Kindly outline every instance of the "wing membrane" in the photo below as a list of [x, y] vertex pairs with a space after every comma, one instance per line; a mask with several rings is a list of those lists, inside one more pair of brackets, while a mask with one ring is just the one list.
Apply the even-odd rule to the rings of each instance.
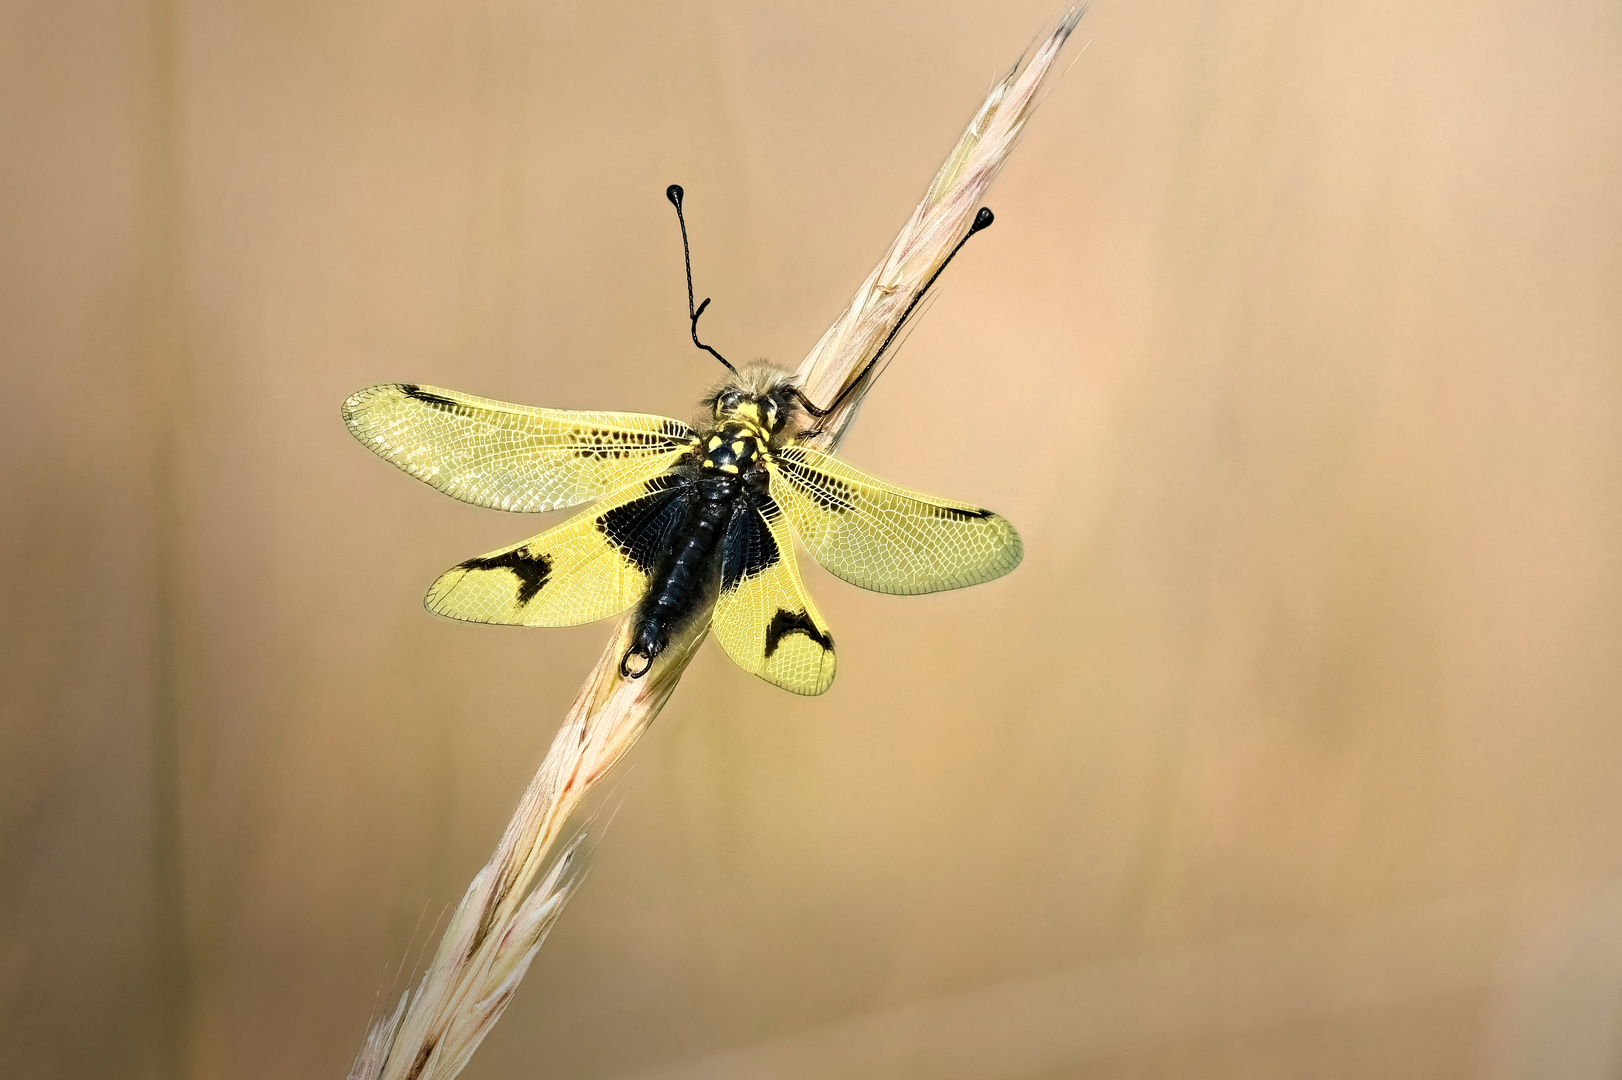
[[770, 486], [809, 552], [831, 573], [862, 588], [893, 594], [916, 594], [959, 588], [987, 581], [1008, 573], [1022, 560], [1022, 542], [1013, 527], [1001, 516], [974, 506], [940, 500], [885, 483], [813, 448], [792, 446], [778, 452]]
[[490, 508], [526, 512], [556, 509], [590, 501], [664, 471], [686, 450], [694, 434], [678, 420], [647, 414], [562, 411], [505, 403], [453, 391], [413, 384], [381, 384], [353, 394], [343, 405], [343, 415], [350, 432], [364, 445], [403, 470], [458, 499]]
[[597, 507], [524, 542], [460, 563], [434, 581], [424, 602], [431, 612], [464, 621], [539, 626], [564, 626], [590, 622], [616, 615], [633, 606], [647, 590], [653, 567], [685, 513], [691, 490], [677, 477], [665, 474], [631, 486]]
[[740, 667], [786, 690], [803, 695], [818, 695], [829, 689], [836, 667], [832, 637], [798, 575], [787, 520], [769, 495], [734, 519], [723, 539], [720, 592], [712, 616], [712, 629], [723, 648]]

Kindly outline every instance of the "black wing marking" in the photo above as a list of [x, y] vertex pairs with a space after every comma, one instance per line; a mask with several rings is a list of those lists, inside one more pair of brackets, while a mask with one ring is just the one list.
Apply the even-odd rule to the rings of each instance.
[[816, 450], [792, 445], [779, 451], [771, 467], [771, 493], [778, 499], [810, 553], [831, 573], [866, 589], [895, 594], [916, 594], [963, 587], [990, 580], [1011, 571], [1022, 559], [1022, 544], [1016, 530], [998, 514], [974, 506], [937, 499], [888, 484]]
[[410, 474], [463, 501], [504, 510], [528, 512], [556, 509], [588, 502], [664, 471], [689, 449], [694, 433], [678, 420], [648, 414], [563, 411], [511, 404], [439, 388], [407, 384], [383, 384], [355, 393], [344, 403], [343, 416], [350, 431], [362, 444]]
[[633, 606], [647, 592], [657, 552], [663, 551], [685, 513], [684, 501], [693, 497], [688, 483], [669, 473], [629, 487], [598, 507], [517, 545], [464, 561], [442, 575], [430, 588], [424, 604], [435, 613], [472, 622], [551, 626], [574, 625], [614, 616]]
[[778, 686], [799, 694], [814, 695], [826, 692], [834, 676], [836, 664], [832, 636], [799, 578], [787, 521], [777, 503], [768, 495], [760, 495], [734, 518], [723, 539], [720, 591], [712, 618], [712, 630], [727, 653], [740, 667]]

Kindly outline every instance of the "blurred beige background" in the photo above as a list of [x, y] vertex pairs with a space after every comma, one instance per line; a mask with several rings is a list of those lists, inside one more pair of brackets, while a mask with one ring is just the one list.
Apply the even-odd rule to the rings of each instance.
[[[844, 445], [847, 458], [887, 479], [998, 508], [1023, 530], [1028, 557], [1013, 577], [962, 593], [898, 600], [806, 572], [842, 650], [829, 695], [801, 701], [741, 674], [711, 644], [595, 811], [593, 869], [469, 1078], [1616, 1077], [1622, 1049], [1622, 8], [1607, 2], [1101, 2], [990, 200], [999, 224], [969, 247]], [[686, 414], [718, 369], [687, 343], [679, 244], [664, 185], [685, 183], [709, 338], [728, 354], [799, 361], [881, 253], [990, 83], [1055, 11], [1046, 1], [867, 4], [11, 0], [0, 8], [0, 508], [0, 1033], [7, 1077], [337, 1078], [488, 851], [608, 631], [475, 628], [426, 616], [419, 596], [439, 570], [547, 525], [454, 503], [363, 452], [338, 420], [342, 397], [373, 381], [411, 379], [522, 402]]]

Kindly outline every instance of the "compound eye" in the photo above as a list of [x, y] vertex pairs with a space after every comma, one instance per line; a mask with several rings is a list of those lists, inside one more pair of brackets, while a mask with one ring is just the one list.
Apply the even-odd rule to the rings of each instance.
[[741, 394], [735, 391], [729, 391], [721, 396], [718, 403], [722, 411], [729, 412], [736, 410], [741, 402]]

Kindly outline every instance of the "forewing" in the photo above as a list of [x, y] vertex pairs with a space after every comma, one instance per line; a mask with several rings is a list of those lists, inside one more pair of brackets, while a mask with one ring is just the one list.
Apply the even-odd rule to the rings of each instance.
[[411, 384], [382, 384], [355, 393], [343, 404], [343, 417], [351, 433], [368, 448], [405, 471], [459, 500], [503, 510], [529, 512], [562, 508], [593, 500], [664, 471], [688, 448], [694, 433], [678, 420], [649, 414], [560, 411], [505, 403], [448, 390]]
[[464, 621], [539, 626], [577, 625], [613, 616], [633, 606], [645, 594], [656, 563], [686, 510], [691, 489], [676, 475], [661, 475], [629, 487], [597, 507], [524, 542], [460, 563], [434, 581], [424, 602], [431, 612]]
[[740, 667], [786, 690], [803, 695], [818, 695], [827, 690], [835, 674], [835, 656], [830, 631], [805, 590], [797, 570], [788, 523], [776, 501], [763, 494], [754, 508], [745, 510], [734, 519], [723, 538], [720, 593], [712, 616], [712, 629], [723, 648]]
[[890, 485], [812, 448], [793, 446], [778, 451], [770, 487], [810, 553], [830, 572], [860, 587], [890, 594], [919, 594], [969, 586], [1005, 575], [1022, 561], [1022, 542], [1013, 527], [1001, 516], [974, 506], [941, 500]]

